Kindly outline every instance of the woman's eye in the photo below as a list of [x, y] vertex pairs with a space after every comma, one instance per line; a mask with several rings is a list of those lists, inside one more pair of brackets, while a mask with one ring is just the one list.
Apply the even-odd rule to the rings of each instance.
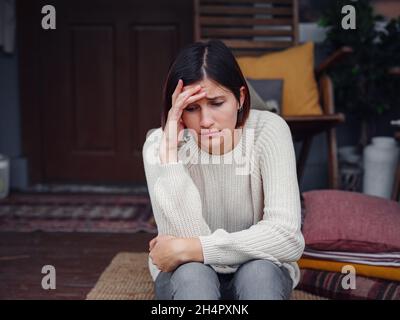
[[195, 106], [189, 106], [185, 108], [185, 111], [191, 112], [196, 110], [198, 108]]
[[220, 103], [213, 103], [213, 106], [220, 106], [224, 103], [222, 102], [218, 102]]

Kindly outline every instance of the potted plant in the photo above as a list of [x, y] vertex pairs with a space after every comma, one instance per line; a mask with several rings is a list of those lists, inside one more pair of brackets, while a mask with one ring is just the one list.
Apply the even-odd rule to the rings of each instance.
[[[398, 91], [400, 87], [400, 77], [398, 76], [400, 63], [400, 17], [386, 22], [382, 16], [375, 14], [369, 0], [361, 0], [349, 2], [345, 0], [331, 1], [322, 15], [319, 24], [327, 29], [327, 36], [324, 44], [332, 49], [348, 46], [353, 49], [353, 54], [329, 72], [334, 83], [336, 104], [339, 110], [356, 116], [361, 121], [361, 129], [358, 147], [354, 149], [359, 156], [366, 155], [371, 156], [371, 152], [396, 152], [396, 145], [386, 139], [374, 138], [374, 147], [364, 150], [375, 134], [377, 120], [386, 112], [394, 108], [400, 108], [400, 96]], [[341, 11], [342, 7], [349, 4], [354, 5], [356, 13], [356, 29], [343, 29], [341, 23], [343, 16]], [[365, 171], [370, 169], [376, 172], [376, 167], [368, 165], [368, 168], [364, 168], [364, 179], [373, 180], [374, 175]], [[393, 154], [384, 158], [393, 159]], [[375, 144], [379, 144], [378, 150], [375, 149]]]

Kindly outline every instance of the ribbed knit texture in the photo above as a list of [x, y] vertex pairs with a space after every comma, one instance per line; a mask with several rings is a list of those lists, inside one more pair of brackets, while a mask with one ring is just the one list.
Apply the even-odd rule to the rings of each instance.
[[[223, 155], [211, 155], [199, 148], [193, 136], [189, 133], [189, 139], [179, 146], [177, 163], [160, 164], [158, 155], [162, 132], [161, 128], [154, 130], [147, 138], [143, 148], [144, 167], [152, 206], [159, 234], [168, 234], [180, 237], [199, 237], [203, 249], [204, 263], [212, 266], [218, 273], [234, 273], [241, 264], [253, 259], [265, 259], [287, 268], [293, 281], [293, 288], [299, 283], [300, 272], [296, 262], [301, 256], [304, 249], [304, 239], [301, 232], [301, 212], [299, 188], [297, 180], [295, 152], [289, 127], [281, 117], [269, 111], [251, 110], [240, 141], [233, 150]], [[149, 268], [154, 281], [160, 270], [149, 261]], [[244, 170], [245, 166], [242, 159], [247, 159], [248, 170]], [[208, 159], [208, 164], [203, 162]]]

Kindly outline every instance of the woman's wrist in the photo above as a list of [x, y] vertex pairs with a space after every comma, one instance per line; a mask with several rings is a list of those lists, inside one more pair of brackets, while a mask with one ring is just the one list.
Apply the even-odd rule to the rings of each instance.
[[202, 246], [200, 241], [199, 238], [179, 238], [182, 242], [182, 249], [183, 247], [182, 254], [182, 263], [193, 262], [203, 262], [204, 260]]

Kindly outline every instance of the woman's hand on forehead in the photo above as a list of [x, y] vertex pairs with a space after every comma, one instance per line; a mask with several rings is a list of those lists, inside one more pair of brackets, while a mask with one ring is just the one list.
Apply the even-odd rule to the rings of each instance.
[[[192, 84], [190, 85], [184, 86], [182, 90], [183, 92], [195, 87], [199, 86], [199, 84]], [[205, 87], [202, 85], [200, 85], [201, 89], [201, 91], [205, 90]]]

